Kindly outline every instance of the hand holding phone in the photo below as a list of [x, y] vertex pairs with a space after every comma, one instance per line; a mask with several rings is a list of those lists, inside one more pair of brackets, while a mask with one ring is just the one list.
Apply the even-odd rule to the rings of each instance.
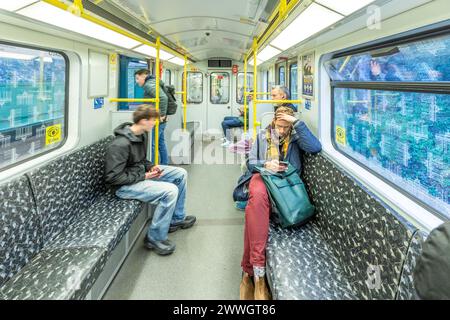
[[283, 172], [281, 171], [286, 171], [288, 169], [289, 165], [289, 163], [288, 162], [280, 161], [279, 163], [280, 171]]

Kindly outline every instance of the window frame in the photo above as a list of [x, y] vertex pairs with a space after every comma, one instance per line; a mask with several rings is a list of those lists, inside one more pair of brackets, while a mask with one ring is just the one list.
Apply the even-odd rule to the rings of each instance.
[[[56, 151], [62, 148], [66, 143], [68, 139], [69, 112], [69, 108], [70, 72], [70, 60], [68, 56], [65, 52], [61, 50], [57, 50], [45, 47], [29, 45], [27, 44], [17, 43], [0, 40], [0, 45], [5, 45], [28, 49], [35, 50], [45, 51], [55, 53], [61, 55], [64, 59], [66, 67], [65, 70], [65, 92], [64, 115], [64, 137], [61, 142], [58, 146], [41, 152], [33, 155], [24, 159], [20, 160], [0, 168], [0, 173], [8, 170], [12, 168], [33, 160]], [[17, 127], [16, 129], [24, 127]]]
[[[231, 94], [231, 77], [229, 72], [225, 71], [213, 71], [215, 72], [211, 72], [209, 78], [210, 78], [209, 85], [209, 89], [210, 103], [214, 105], [225, 105], [230, 103], [231, 101], [230, 92]], [[226, 74], [228, 78], [228, 101], [226, 102], [216, 103], [212, 101], [212, 76], [215, 74]]]
[[[335, 122], [335, 90], [339, 88], [348, 89], [355, 89], [377, 91], [406, 92], [436, 94], [445, 94], [450, 95], [450, 82], [390, 82], [386, 81], [374, 82], [367, 81], [363, 82], [351, 81], [332, 81], [326, 73], [330, 83], [331, 93], [331, 102], [330, 106], [331, 110], [330, 133], [331, 143], [334, 150], [348, 159], [353, 163], [365, 170], [391, 187], [403, 195], [424, 208], [438, 218], [448, 222], [450, 218], [427, 203], [388, 179], [378, 172], [339, 149], [336, 141]], [[408, 44], [445, 35], [450, 36], [450, 24], [443, 27], [410, 34], [390, 39], [374, 44], [364, 45], [355, 49], [349, 49], [333, 54], [327, 59], [322, 61], [322, 65], [327, 61], [332, 59], [385, 48], [395, 46]]]
[[[168, 82], [166, 81], [165, 84], [167, 85], [171, 85], [172, 81], [172, 73], [171, 69], [165, 69], [164, 71], [165, 75], [168, 71], [169, 76], [169, 80]], [[166, 80], [168, 79], [164, 79]]]
[[[201, 84], [202, 90], [201, 102], [193, 102], [189, 100], [188, 89], [187, 87], [186, 90], [186, 100], [187, 104], [202, 104], [204, 101], [204, 80], [203, 73], [199, 71], [187, 71], [186, 80], [186, 86], [189, 87], [189, 74], [197, 74], [195, 73], [201, 74], [202, 81]], [[181, 83], [182, 81], [181, 87], [184, 88], [183, 80], [184, 78], [184, 72], [182, 72], [181, 75]]]
[[[238, 98], [239, 88], [239, 75], [243, 75], [246, 73], [242, 72], [238, 72], [236, 75], [236, 103], [240, 105], [241, 105]], [[254, 80], [253, 72], [247, 72], [247, 76], [251, 75], [252, 77], [253, 82]], [[253, 90], [253, 86], [249, 86], [247, 82], [247, 89], [249, 89]], [[248, 80], [247, 81], [248, 83]], [[245, 92], [244, 93], [245, 95]], [[243, 106], [243, 103], [242, 104]]]

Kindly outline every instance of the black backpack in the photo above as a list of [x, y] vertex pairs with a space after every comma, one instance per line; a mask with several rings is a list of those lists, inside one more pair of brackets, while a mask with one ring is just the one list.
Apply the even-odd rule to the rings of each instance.
[[172, 115], [176, 114], [177, 109], [178, 105], [176, 101], [175, 94], [175, 87], [172, 85], [165, 86], [162, 82], [160, 84], [168, 99], [167, 115]]

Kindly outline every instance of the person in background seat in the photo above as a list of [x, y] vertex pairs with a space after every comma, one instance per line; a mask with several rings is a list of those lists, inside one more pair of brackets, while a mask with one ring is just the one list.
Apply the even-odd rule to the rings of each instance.
[[[168, 119], [167, 114], [168, 102], [168, 98], [162, 87], [164, 84], [161, 80], [161, 84], [159, 92], [160, 98], [159, 111], [161, 116], [158, 133], [159, 133], [158, 146], [160, 164], [165, 165], [169, 165], [169, 160], [167, 147], [165, 141], [165, 136], [164, 134]], [[150, 71], [146, 69], [142, 69], [135, 72], [135, 79], [137, 84], [144, 89], [144, 99], [152, 99], [156, 97], [156, 76], [150, 75]], [[153, 129], [152, 136], [152, 161], [154, 161], [155, 153], [155, 129]]]
[[279, 161], [288, 162], [297, 169], [299, 175], [302, 170], [302, 153], [319, 153], [322, 148], [320, 141], [312, 134], [304, 122], [294, 117], [294, 111], [290, 108], [282, 106], [277, 109], [273, 122], [267, 129], [260, 132], [253, 146], [247, 161], [247, 168], [253, 175], [249, 185], [249, 198], [245, 213], [244, 247], [244, 251], [241, 265], [244, 273], [240, 287], [240, 300], [270, 300], [266, 279], [266, 247], [268, 238], [271, 204], [265, 184], [261, 176], [254, 168], [263, 167], [274, 172], [279, 172], [284, 170]]
[[[281, 86], [277, 85], [272, 88], [271, 95], [272, 100], [290, 100], [290, 93], [288, 88], [284, 86]], [[276, 112], [279, 107], [287, 107], [291, 109], [295, 112], [298, 112], [297, 107], [290, 103], [277, 103], [275, 104], [274, 105], [274, 111]]]
[[[231, 129], [234, 128], [244, 128], [244, 106], [241, 106], [238, 110], [241, 116], [237, 117], [225, 117], [222, 123], [222, 127], [224, 134], [223, 142], [222, 147], [228, 147], [232, 144]], [[249, 114], [247, 108], [247, 119]]]
[[133, 114], [133, 123], [124, 123], [114, 130], [115, 138], [109, 146], [106, 153], [105, 182], [114, 189], [116, 195], [123, 199], [134, 199], [153, 204], [157, 204], [152, 221], [144, 241], [145, 246], [161, 255], [168, 255], [174, 252], [176, 246], [168, 240], [168, 232], [174, 232], [181, 228], [185, 229], [193, 226], [196, 220], [196, 216], [185, 216], [185, 204], [187, 181], [187, 171], [181, 168], [165, 166], [156, 166], [146, 159], [147, 149], [147, 135], [152, 129], [160, 115], [154, 108], [147, 105], [140, 105]]

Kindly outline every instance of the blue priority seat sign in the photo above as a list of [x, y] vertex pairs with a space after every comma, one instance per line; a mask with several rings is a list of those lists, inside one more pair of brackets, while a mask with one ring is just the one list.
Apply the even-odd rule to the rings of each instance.
[[94, 101], [94, 109], [101, 109], [104, 105], [104, 99], [103, 97], [101, 98], [95, 98]]

